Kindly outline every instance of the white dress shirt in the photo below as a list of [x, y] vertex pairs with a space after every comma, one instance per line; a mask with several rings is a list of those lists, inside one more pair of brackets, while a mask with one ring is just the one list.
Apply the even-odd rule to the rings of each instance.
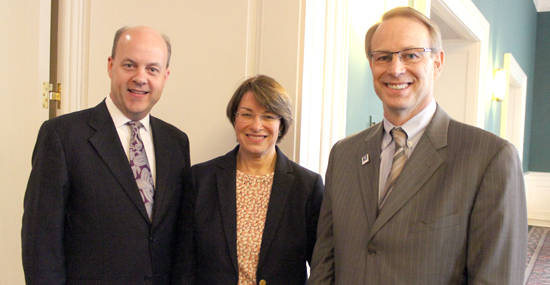
[[[131, 128], [127, 123], [131, 121], [117, 107], [109, 95], [106, 99], [106, 104], [119, 136], [119, 137], [129, 162], [129, 153], [131, 133]], [[145, 126], [140, 129], [140, 135], [144, 145], [153, 180], [153, 185], [156, 185], [156, 162], [152, 134], [150, 124], [150, 116], [149, 114], [139, 121]]]

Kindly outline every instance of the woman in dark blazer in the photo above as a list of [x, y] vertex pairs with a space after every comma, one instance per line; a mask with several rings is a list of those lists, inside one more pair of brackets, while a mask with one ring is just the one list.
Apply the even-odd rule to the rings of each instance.
[[233, 95], [227, 107], [227, 116], [234, 127], [239, 145], [225, 155], [192, 167], [190, 183], [187, 188], [188, 196], [185, 201], [182, 225], [183, 229], [176, 272], [175, 283], [197, 284], [305, 284], [307, 280], [306, 262], [310, 262], [316, 238], [316, 231], [323, 190], [323, 184], [321, 176], [298, 165], [287, 158], [276, 145], [286, 134], [292, 122], [291, 103], [285, 90], [272, 78], [260, 74], [243, 82]]

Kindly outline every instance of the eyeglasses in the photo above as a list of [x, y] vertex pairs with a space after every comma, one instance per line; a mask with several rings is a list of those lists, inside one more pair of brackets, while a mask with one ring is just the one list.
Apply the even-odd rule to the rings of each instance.
[[381, 66], [384, 65], [388, 65], [392, 62], [393, 54], [397, 54], [402, 63], [406, 65], [409, 64], [414, 64], [420, 62], [425, 52], [431, 52], [434, 50], [431, 48], [410, 48], [404, 50], [395, 52], [383, 51], [372, 51], [370, 54], [372, 64]]
[[266, 124], [270, 124], [274, 123], [278, 120], [282, 118], [281, 117], [273, 114], [257, 114], [246, 112], [242, 113], [238, 112], [235, 112], [235, 113], [237, 117], [236, 118], [239, 122], [246, 123], [250, 123], [254, 122], [255, 118], [259, 116], [261, 121]]

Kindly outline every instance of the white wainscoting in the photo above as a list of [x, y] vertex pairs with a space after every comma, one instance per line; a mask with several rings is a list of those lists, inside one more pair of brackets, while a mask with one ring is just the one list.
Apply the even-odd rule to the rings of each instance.
[[525, 177], [528, 218], [529, 225], [536, 226], [550, 227], [550, 173], [534, 172], [527, 172], [524, 177]]

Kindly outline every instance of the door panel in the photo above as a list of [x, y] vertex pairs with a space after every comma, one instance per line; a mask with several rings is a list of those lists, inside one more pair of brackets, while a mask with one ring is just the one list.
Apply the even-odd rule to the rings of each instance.
[[42, 108], [42, 82], [49, 80], [49, 49], [50, 5], [51, 1], [43, 0], [38, 1], [34, 0], [12, 1], [2, 0], [0, 12], [0, 33], [3, 43], [0, 47], [4, 68], [0, 69], [0, 78], [4, 96], [2, 101], [0, 115], [0, 133], [1, 137], [0, 160], [0, 170], [2, 183], [0, 187], [0, 193], [2, 204], [0, 208], [0, 273], [0, 284], [24, 284], [21, 256], [21, 224], [23, 209], [23, 198], [31, 167], [31, 157], [38, 130], [42, 122], [48, 118], [48, 110]]
[[443, 68], [441, 75], [434, 82], [434, 98], [443, 109], [453, 118], [461, 122], [475, 125], [476, 117], [475, 99], [477, 91], [475, 83], [475, 79], [478, 73], [476, 64], [477, 60], [475, 51], [478, 44], [464, 41], [444, 41], [443, 45], [445, 53]]

